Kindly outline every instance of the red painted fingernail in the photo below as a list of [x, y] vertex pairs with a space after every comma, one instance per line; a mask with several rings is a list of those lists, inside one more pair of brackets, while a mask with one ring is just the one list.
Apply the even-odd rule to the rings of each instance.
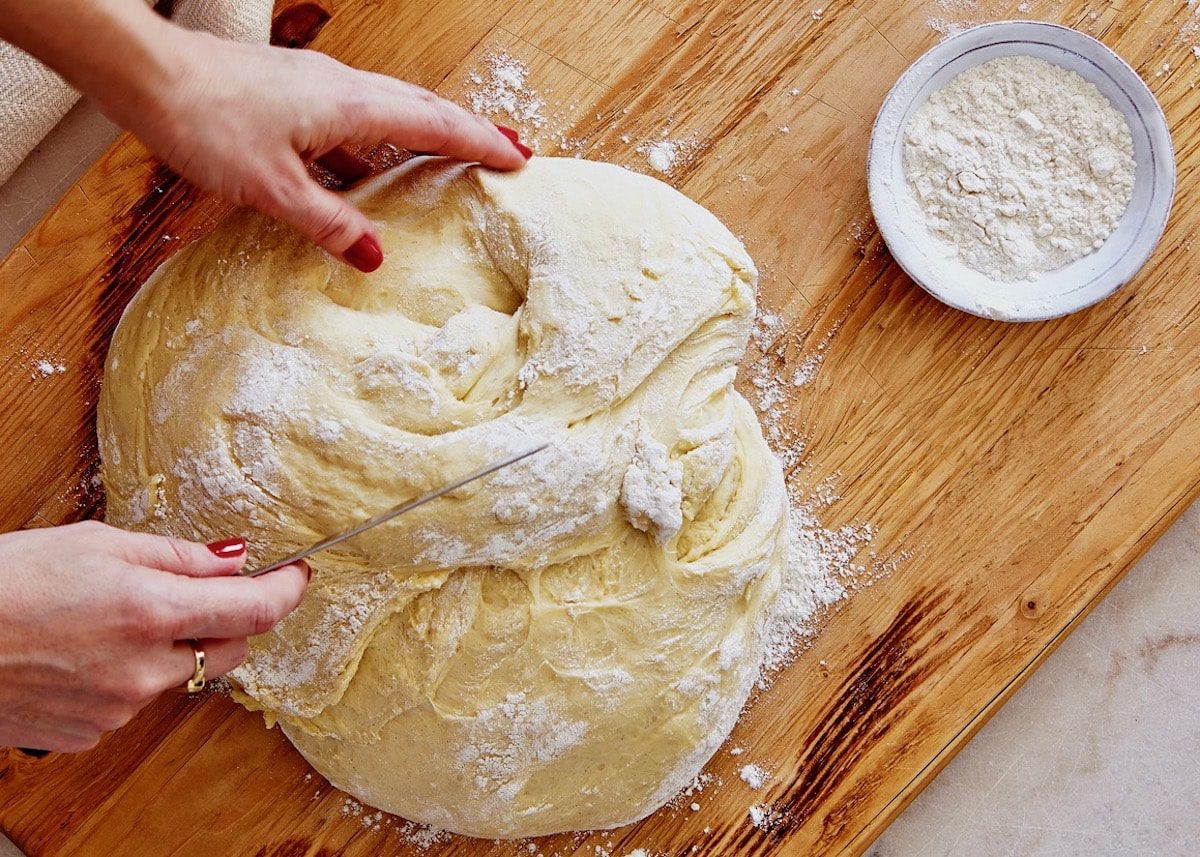
[[373, 236], [364, 234], [344, 253], [345, 260], [363, 273], [370, 273], [378, 269], [383, 261], [383, 253], [380, 244]]
[[219, 558], [224, 559], [234, 558], [240, 556], [246, 552], [246, 544], [243, 538], [231, 538], [224, 540], [214, 542], [207, 545], [208, 550]]
[[496, 125], [495, 127], [507, 138], [524, 158], [528, 161], [533, 155], [533, 151], [528, 147], [520, 142], [518, 133], [514, 130], [504, 126]]

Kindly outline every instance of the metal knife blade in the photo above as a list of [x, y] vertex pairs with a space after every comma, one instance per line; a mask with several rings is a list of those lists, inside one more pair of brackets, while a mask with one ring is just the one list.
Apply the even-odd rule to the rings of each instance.
[[493, 463], [434, 490], [404, 502], [351, 528], [268, 565], [241, 572], [242, 576], [253, 577], [279, 569], [334, 546], [470, 483], [544, 450], [551, 444], [544, 443], [536, 447], [498, 462]]

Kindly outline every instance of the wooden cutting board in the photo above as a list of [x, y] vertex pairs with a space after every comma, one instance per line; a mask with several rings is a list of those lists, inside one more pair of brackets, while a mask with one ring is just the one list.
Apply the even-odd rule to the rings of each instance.
[[[1200, 130], [1200, 64], [1191, 53], [1189, 6], [1178, 2], [978, 2], [979, 18], [1043, 17], [1094, 33], [1134, 65], [1163, 101], [1179, 154], [1179, 195], [1167, 233], [1153, 259], [1132, 285], [1100, 305], [1064, 320], [1025, 326], [984, 321], [947, 309], [916, 288], [891, 261], [869, 219], [864, 165], [871, 120], [898, 73], [937, 39], [930, 18], [967, 19], [963, 3], [763, 0], [340, 0], [327, 7], [287, 2], [277, 10], [276, 41], [311, 45], [350, 63], [411, 80], [462, 99], [488, 54], [500, 48], [527, 62], [551, 123], [522, 129], [547, 155], [576, 142], [584, 153], [647, 171], [644, 141], [689, 138], [698, 148], [669, 179], [740, 233], [763, 270], [762, 296], [798, 338], [782, 371], [790, 373], [835, 329], [817, 379], [795, 390], [790, 422], [808, 444], [790, 479], [803, 490], [832, 479], [845, 499], [823, 513], [827, 526], [872, 522], [878, 556], [907, 558], [836, 611], [813, 646], [746, 714], [733, 737], [748, 755], [719, 754], [707, 770], [725, 782], [641, 823], [609, 834], [539, 839], [534, 850], [546, 854], [701, 854], [860, 853], [1018, 687], [1196, 495], [1200, 470], [1200, 268], [1191, 259]], [[225, 210], [157, 167], [138, 143], [124, 137], [0, 265], [0, 529], [47, 525], [99, 514], [93, 422], [101, 362], [120, 310], [151, 271], [181, 245], [205, 233]], [[91, 753], [35, 760], [0, 750], [0, 827], [30, 854], [226, 855], [409, 854], [418, 850], [389, 818], [373, 830], [274, 732], [221, 696], [163, 699]], [[524, 846], [457, 839], [428, 848], [432, 855], [525, 855]], [[741, 784], [735, 768], [748, 759], [770, 763], [776, 778], [760, 793]], [[781, 820], [767, 832], [748, 823], [749, 805], [768, 804]], [[35, 380], [33, 365], [44, 356], [64, 364], [66, 372]]]

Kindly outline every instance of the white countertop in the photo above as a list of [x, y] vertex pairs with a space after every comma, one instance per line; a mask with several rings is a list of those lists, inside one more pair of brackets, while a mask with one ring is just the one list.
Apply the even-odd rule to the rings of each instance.
[[[948, 855], [1192, 855], [1200, 851], [1200, 506], [1190, 508], [1114, 590], [882, 836], [868, 853], [877, 857]], [[86, 104], [76, 108], [0, 191], [0, 254], [5, 254], [115, 137], [115, 128]], [[0, 857], [8, 857], [6, 841], [0, 835]]]

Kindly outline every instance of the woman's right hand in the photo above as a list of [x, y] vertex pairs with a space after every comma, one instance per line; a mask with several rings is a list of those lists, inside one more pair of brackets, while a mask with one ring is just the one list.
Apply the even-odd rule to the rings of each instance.
[[194, 658], [188, 639], [197, 639], [206, 654], [206, 674], [213, 678], [237, 666], [246, 657], [247, 637], [266, 632], [299, 604], [308, 582], [308, 569], [302, 562], [253, 579], [234, 576], [246, 560], [241, 541], [227, 542], [223, 550], [158, 536], [128, 532], [90, 521], [72, 525], [0, 535], [0, 745], [74, 752], [92, 748], [104, 733], [120, 727], [166, 689], [182, 687], [193, 674]]

